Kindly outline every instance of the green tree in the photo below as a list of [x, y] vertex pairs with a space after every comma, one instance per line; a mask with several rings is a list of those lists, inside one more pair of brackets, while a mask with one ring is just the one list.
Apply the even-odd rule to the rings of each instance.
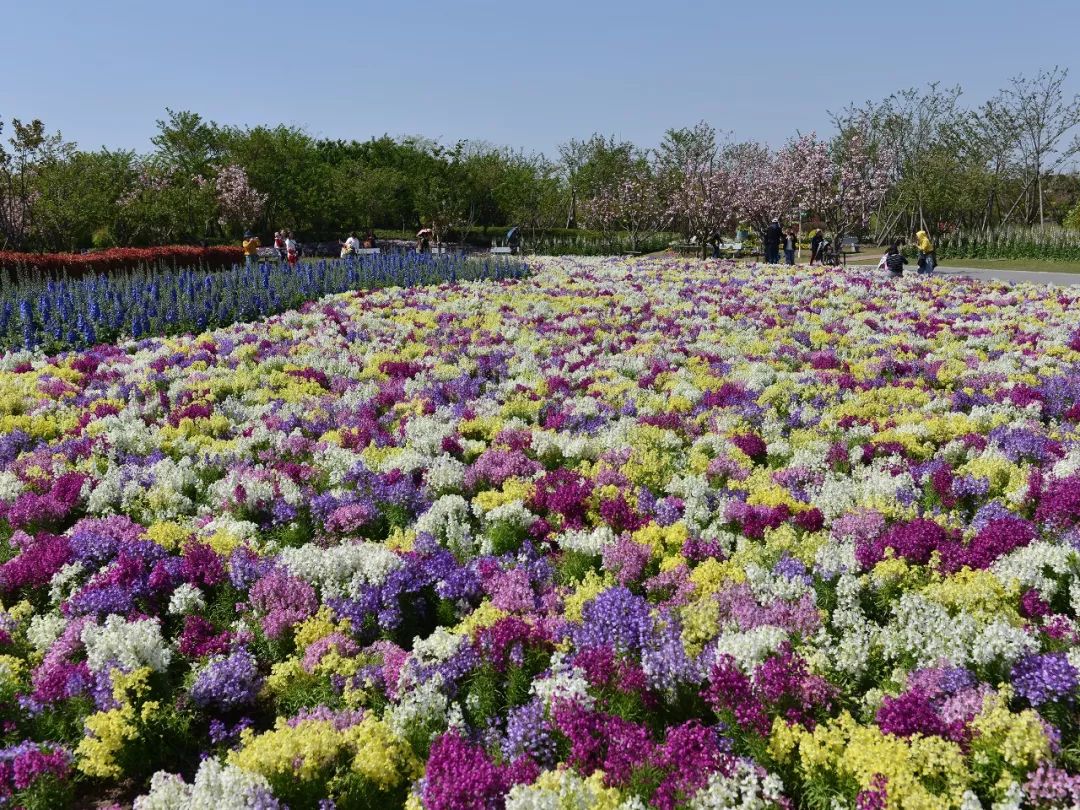
[[38, 194], [34, 204], [34, 221], [35, 241], [44, 249], [73, 251], [93, 243], [95, 233], [99, 233], [99, 240], [107, 244], [116, 240], [120, 213], [120, 199], [135, 183], [137, 176], [135, 152], [102, 150], [92, 152], [76, 152], [65, 158], [48, 162], [40, 168], [36, 182]]

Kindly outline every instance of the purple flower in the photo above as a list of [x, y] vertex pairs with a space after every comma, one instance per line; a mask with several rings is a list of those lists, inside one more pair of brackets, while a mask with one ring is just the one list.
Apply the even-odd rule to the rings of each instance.
[[1071, 697], [1077, 685], [1077, 671], [1068, 660], [1065, 653], [1048, 653], [1046, 654], [1029, 654], [1020, 659], [1012, 668], [1011, 681], [1018, 695], [1036, 707], [1048, 702]]
[[231, 711], [254, 703], [262, 682], [254, 657], [245, 650], [241, 649], [224, 658], [213, 659], [200, 671], [190, 691], [191, 700], [201, 708], [215, 708], [225, 711]]

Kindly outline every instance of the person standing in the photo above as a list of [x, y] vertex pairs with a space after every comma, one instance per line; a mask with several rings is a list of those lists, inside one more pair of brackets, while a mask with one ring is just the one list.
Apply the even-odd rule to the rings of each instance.
[[295, 269], [298, 261], [298, 245], [293, 237], [292, 232], [286, 232], [285, 239], [285, 247], [287, 260], [290, 268]]
[[247, 230], [244, 234], [244, 239], [242, 243], [242, 248], [245, 261], [245, 266], [250, 270], [257, 261], [258, 251], [261, 245], [259, 238], [253, 235], [251, 231]]
[[817, 228], [811, 240], [811, 253], [810, 264], [813, 265], [820, 257], [821, 246], [824, 240], [822, 229]]
[[284, 262], [286, 259], [286, 253], [284, 239], [284, 231], [279, 230], [274, 232], [274, 248], [278, 255], [280, 261]]
[[775, 217], [767, 228], [764, 239], [765, 262], [769, 264], [775, 264], [779, 263], [779, 252], [780, 244], [783, 238], [783, 232], [778, 220]]
[[790, 229], [784, 239], [784, 251], [785, 261], [788, 266], [793, 266], [795, 263], [795, 255], [797, 240], [796, 234], [794, 229]]
[[894, 242], [889, 247], [885, 257], [885, 266], [893, 278], [900, 278], [903, 274], [903, 268], [906, 263], [906, 259], [901, 252], [899, 248], [898, 243]]
[[925, 230], [921, 230], [916, 233], [916, 244], [919, 251], [918, 262], [919, 274], [928, 274], [932, 273], [937, 265], [936, 260], [936, 255], [934, 246]]

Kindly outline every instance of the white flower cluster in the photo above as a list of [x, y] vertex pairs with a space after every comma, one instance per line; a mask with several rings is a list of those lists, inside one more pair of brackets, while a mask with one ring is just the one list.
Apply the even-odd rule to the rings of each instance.
[[434, 459], [429, 465], [425, 474], [427, 487], [437, 495], [451, 494], [457, 492], [463, 487], [466, 468], [463, 463], [446, 453]]
[[744, 632], [736, 631], [723, 632], [718, 636], [715, 648], [716, 656], [729, 655], [733, 657], [738, 665], [744, 672], [748, 672], [756, 665], [764, 661], [767, 656], [775, 651], [788, 637], [787, 631], [782, 628], [771, 625], [762, 625]]
[[442, 441], [454, 432], [454, 424], [449, 413], [446, 412], [432, 416], [414, 416], [407, 423], [405, 427], [405, 437], [407, 446], [414, 451], [428, 457], [439, 456], [442, 452]]
[[[896, 475], [888, 468], [888, 459], [876, 458], [869, 466], [856, 466], [850, 475], [828, 474], [818, 490], [812, 493], [811, 502], [830, 521], [861, 506], [880, 508], [890, 506], [895, 502], [897, 493], [903, 489], [911, 489], [914, 484], [910, 474], [906, 472]], [[855, 448], [853, 452], [862, 452]]]
[[209, 758], [202, 762], [192, 784], [186, 784], [180, 776], [162, 771], [155, 773], [151, 779], [150, 792], [135, 799], [133, 806], [134, 810], [249, 810], [256, 807], [266, 807], [266, 797], [271, 795], [271, 787], [264, 776], [229, 765], [222, 765], [217, 759]]
[[24, 488], [23, 483], [15, 473], [8, 471], [0, 472], [0, 501], [9, 503], [15, 500]]
[[37, 614], [32, 617], [26, 632], [27, 639], [34, 648], [40, 652], [46, 652], [54, 641], [61, 635], [68, 623], [68, 619], [56, 612]]
[[419, 731], [427, 732], [429, 739], [447, 729], [447, 722], [449, 702], [442, 688], [441, 678], [437, 677], [418, 685], [402, 684], [406, 688], [400, 701], [390, 707], [385, 714], [385, 720], [398, 737], [414, 739]]
[[206, 603], [202, 592], [197, 586], [184, 582], [175, 589], [170, 597], [168, 608], [168, 612], [173, 615], [181, 616], [189, 614], [204, 608]]
[[402, 560], [392, 551], [385, 546], [376, 542], [361, 541], [353, 543], [343, 543], [325, 549], [310, 543], [297, 548], [290, 547], [282, 549], [278, 559], [291, 573], [320, 588], [324, 597], [357, 597], [363, 587], [382, 583], [390, 573], [403, 565]]
[[585, 435], [579, 435], [562, 432], [534, 430], [532, 435], [531, 447], [538, 457], [543, 458], [575, 460], [584, 459], [594, 459], [598, 454], [598, 443]]
[[86, 648], [88, 666], [95, 672], [105, 671], [110, 665], [117, 664], [128, 671], [147, 665], [160, 673], [167, 668], [173, 653], [165, 644], [159, 623], [151, 618], [129, 622], [114, 614], [107, 617], [103, 625], [88, 624], [82, 631], [81, 639]]
[[569, 530], [558, 535], [555, 539], [560, 548], [564, 550], [577, 552], [595, 556], [600, 555], [605, 547], [615, 543], [617, 538], [611, 528], [605, 525], [589, 530]]
[[692, 810], [775, 810], [783, 799], [783, 785], [779, 777], [743, 760], [739, 760], [728, 777], [717, 771], [711, 775], [706, 786], [693, 796], [688, 806]]
[[[600, 806], [610, 806], [601, 793], [603, 786], [599, 778], [584, 779], [575, 770], [560, 769], [545, 774], [536, 783], [515, 785], [507, 795], [505, 805], [506, 810], [588, 810]], [[631, 797], [618, 804], [616, 810], [644, 810], [645, 806], [638, 797]]]
[[551, 662], [550, 675], [534, 680], [530, 688], [530, 693], [541, 700], [546, 709], [550, 710], [553, 704], [558, 701], [568, 701], [590, 709], [593, 704], [593, 698], [588, 691], [589, 685], [584, 673], [580, 668], [567, 664], [562, 653], [558, 652], [553, 655]]
[[415, 637], [410, 657], [415, 662], [422, 665], [430, 665], [442, 663], [450, 659], [460, 648], [464, 641], [464, 637], [454, 633], [444, 627], [438, 627], [426, 638]]
[[50, 578], [50, 600], [52, 604], [57, 605], [69, 598], [80, 586], [80, 578], [86, 569], [81, 562], [73, 562], [65, 565]]
[[513, 500], [485, 512], [479, 505], [474, 504], [473, 511], [482, 521], [485, 526], [490, 526], [501, 523], [505, 523], [517, 529], [528, 529], [538, 517], [525, 507], [521, 500]]
[[1000, 581], [1007, 586], [1015, 581], [1026, 587], [1037, 589], [1043, 597], [1048, 599], [1054, 596], [1058, 589], [1058, 581], [1047, 575], [1047, 571], [1060, 577], [1072, 575], [1072, 562], [1076, 557], [1076, 553], [1071, 547], [1040, 541], [1017, 549], [998, 559], [990, 568]]
[[471, 553], [474, 549], [475, 542], [469, 520], [471, 512], [467, 501], [459, 495], [444, 495], [434, 502], [431, 507], [420, 516], [415, 524], [418, 533], [430, 533], [440, 542], [452, 550], [465, 554]]

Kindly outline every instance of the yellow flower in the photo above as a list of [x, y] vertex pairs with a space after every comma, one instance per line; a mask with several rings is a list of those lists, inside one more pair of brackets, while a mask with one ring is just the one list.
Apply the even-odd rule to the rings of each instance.
[[145, 531], [147, 538], [170, 551], [177, 549], [184, 540], [191, 535], [191, 531], [175, 521], [162, 521], [151, 524]]
[[138, 732], [133, 723], [135, 717], [133, 708], [128, 704], [120, 708], [95, 713], [86, 718], [85, 723], [86, 734], [80, 742], [75, 752], [79, 770], [91, 777], [116, 778], [122, 775], [122, 770], [117, 761], [117, 757], [123, 749], [125, 744], [138, 738]]

